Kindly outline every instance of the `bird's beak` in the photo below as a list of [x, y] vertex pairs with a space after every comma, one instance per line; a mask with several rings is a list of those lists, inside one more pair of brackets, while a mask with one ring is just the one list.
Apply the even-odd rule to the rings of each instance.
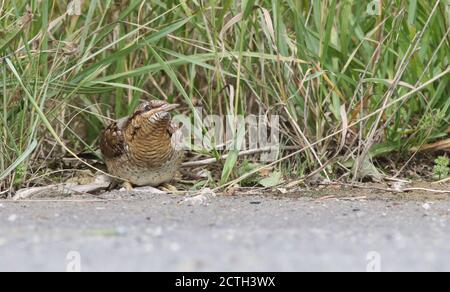
[[163, 106], [157, 109], [154, 110], [157, 112], [170, 112], [174, 110], [180, 106], [179, 104], [166, 104], [168, 105], [163, 105]]
[[171, 112], [180, 106], [179, 104], [167, 104], [160, 107], [153, 109], [148, 112], [147, 111], [144, 115], [144, 117], [149, 118], [153, 116], [158, 113], [169, 113]]

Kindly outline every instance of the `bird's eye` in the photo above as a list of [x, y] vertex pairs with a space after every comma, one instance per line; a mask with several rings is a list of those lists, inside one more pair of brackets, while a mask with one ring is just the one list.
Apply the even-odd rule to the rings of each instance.
[[153, 108], [149, 105], [146, 105], [145, 107], [145, 111], [149, 111]]

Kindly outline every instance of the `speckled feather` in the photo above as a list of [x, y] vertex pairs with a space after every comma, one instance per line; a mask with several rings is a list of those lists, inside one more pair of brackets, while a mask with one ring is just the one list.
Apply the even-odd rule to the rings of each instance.
[[113, 123], [104, 131], [100, 140], [100, 147], [103, 154], [109, 171], [113, 175], [125, 179], [135, 185], [146, 185], [157, 186], [163, 183], [171, 181], [182, 162], [183, 154], [181, 150], [177, 149], [176, 145], [179, 134], [178, 128], [172, 124], [170, 112], [162, 111], [152, 114], [151, 110], [158, 109], [168, 104], [161, 101], [154, 101], [141, 104], [130, 117], [118, 121]]

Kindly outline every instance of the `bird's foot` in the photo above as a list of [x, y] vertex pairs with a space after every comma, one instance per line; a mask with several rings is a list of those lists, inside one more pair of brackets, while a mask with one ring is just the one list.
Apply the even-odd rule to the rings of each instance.
[[124, 191], [131, 192], [133, 191], [133, 187], [131, 183], [127, 181], [126, 181], [122, 183], [122, 188], [126, 190]]
[[168, 183], [165, 183], [160, 186], [160, 189], [165, 192], [172, 193], [178, 192], [178, 189], [174, 186]]

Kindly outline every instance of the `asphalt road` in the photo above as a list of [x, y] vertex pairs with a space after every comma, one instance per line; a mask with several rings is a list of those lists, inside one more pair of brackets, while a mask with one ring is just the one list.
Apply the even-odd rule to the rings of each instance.
[[0, 271], [63, 271], [70, 270], [93, 271], [364, 271], [368, 270], [395, 271], [450, 271], [450, 199], [426, 203], [417, 201], [347, 200], [257, 196], [216, 197], [199, 204], [187, 202], [178, 196], [142, 194], [126, 200], [121, 199], [105, 201], [54, 201], [14, 202], [0, 201]]

